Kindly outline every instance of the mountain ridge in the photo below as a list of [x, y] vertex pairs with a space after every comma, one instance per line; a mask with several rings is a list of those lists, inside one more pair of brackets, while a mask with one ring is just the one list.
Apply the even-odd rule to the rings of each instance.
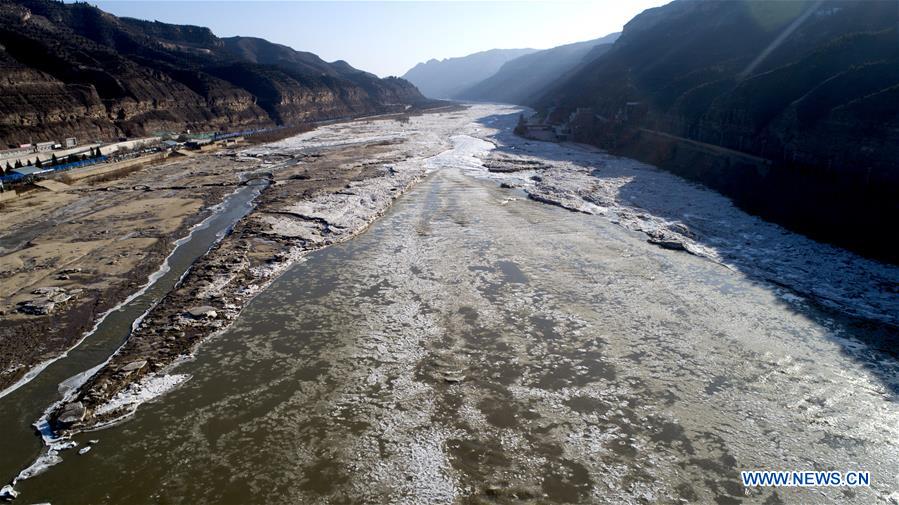
[[202, 130], [234, 129], [311, 121], [399, 110], [426, 100], [412, 84], [399, 78], [380, 79], [343, 62], [327, 63], [315, 55], [252, 37], [217, 38], [209, 28], [117, 17], [85, 3], [66, 4], [47, 0], [17, 0], [0, 3], [0, 66], [5, 77], [0, 83], [0, 141], [5, 145], [75, 136], [92, 139], [142, 135], [155, 131], [191, 129]]
[[[720, 191], [744, 209], [799, 232], [896, 262], [896, 253], [882, 246], [880, 217], [899, 217], [899, 204], [895, 197], [899, 182], [894, 160], [899, 159], [899, 60], [899, 13], [893, 4], [875, 1], [731, 2], [702, 2], [680, 0], [639, 14], [627, 24], [620, 38], [605, 54], [552, 85], [528, 103], [559, 124], [577, 115], [577, 123], [570, 126], [570, 138], [661, 166]], [[764, 161], [750, 166], [727, 154], [713, 154], [721, 148], [748, 154]]]
[[459, 93], [457, 97], [463, 99], [521, 104], [526, 103], [536, 98], [535, 95], [554, 82], [584, 63], [586, 58], [597, 58], [612, 45], [621, 33], [617, 32], [595, 39], [563, 45], [523, 55], [506, 62], [496, 73]]
[[491, 49], [459, 57], [455, 57], [438, 60], [433, 58], [425, 62], [419, 63], [404, 74], [403, 78], [408, 80], [418, 87], [422, 93], [430, 98], [456, 98], [458, 93], [496, 73], [504, 63], [521, 56], [535, 52], [535, 49]]

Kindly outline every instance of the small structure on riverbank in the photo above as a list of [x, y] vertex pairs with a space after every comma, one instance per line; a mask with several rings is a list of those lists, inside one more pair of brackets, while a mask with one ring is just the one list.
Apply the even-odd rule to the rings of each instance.
[[10, 173], [19, 175], [25, 177], [32, 176], [47, 171], [47, 169], [42, 168], [34, 166], [26, 166], [24, 167], [16, 168], [10, 171]]

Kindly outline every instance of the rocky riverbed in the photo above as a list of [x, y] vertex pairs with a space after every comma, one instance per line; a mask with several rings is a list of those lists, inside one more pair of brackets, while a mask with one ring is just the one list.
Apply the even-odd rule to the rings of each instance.
[[111, 180], [86, 180], [70, 185], [58, 184], [54, 192], [34, 187], [18, 198], [4, 203], [0, 225], [0, 379], [0, 392], [5, 390], [79, 342], [101, 315], [141, 288], [171, 252], [176, 242], [240, 185], [239, 173], [263, 161], [254, 159], [249, 163], [236, 163], [229, 157], [202, 155], [194, 158], [175, 158]]
[[[237, 158], [263, 158], [280, 168], [264, 175], [268, 185], [258, 198], [256, 208], [236, 225], [230, 234], [194, 264], [177, 288], [169, 294], [137, 324], [125, 344], [77, 390], [73, 392], [48, 415], [49, 425], [59, 435], [102, 425], [129, 415], [140, 403], [179, 383], [179, 379], [165, 379], [168, 368], [191, 354], [205, 338], [228, 327], [248, 301], [309, 251], [347, 240], [362, 231], [429, 170], [428, 160], [450, 146], [431, 123], [457, 128], [472, 121], [471, 112], [455, 111], [436, 115], [440, 120], [429, 121], [429, 116], [416, 116], [413, 123], [407, 117], [382, 119], [349, 126], [342, 124], [331, 125], [291, 139], [234, 153]], [[363, 131], [347, 140], [346, 130]], [[444, 125], [447, 114], [456, 119]]]

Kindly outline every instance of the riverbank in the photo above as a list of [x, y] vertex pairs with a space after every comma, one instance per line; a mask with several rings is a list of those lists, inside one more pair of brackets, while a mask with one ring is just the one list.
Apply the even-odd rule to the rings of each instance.
[[69, 184], [56, 183], [51, 190], [35, 187], [2, 206], [4, 218], [0, 226], [0, 347], [0, 391], [5, 391], [35, 372], [35, 367], [57, 357], [81, 340], [99, 316], [138, 290], [171, 252], [177, 240], [182, 237], [240, 184], [238, 173], [261, 162], [239, 163], [228, 157], [204, 155], [198, 159], [174, 159], [102, 181], [82, 181]]
[[[205, 341], [195, 356], [154, 381], [160, 386], [180, 381], [164, 398], [143, 405], [127, 423], [73, 436], [58, 466], [16, 485], [23, 503], [48, 502], [58, 505], [101, 503], [157, 504], [378, 503], [412, 504], [505, 502], [608, 503], [889, 503], [897, 454], [897, 407], [888, 390], [896, 360], [882, 359], [869, 368], [877, 353], [856, 342], [826, 314], [811, 307], [787, 304], [777, 288], [694, 255], [649, 244], [645, 236], [602, 217], [529, 201], [521, 191], [500, 188], [478, 161], [490, 156], [492, 129], [475, 125], [448, 135], [452, 148], [420, 160], [435, 171], [394, 203], [385, 215], [357, 237], [307, 255], [252, 300], [229, 329]], [[870, 488], [746, 488], [739, 482], [741, 469], [805, 468], [813, 460], [834, 468], [870, 470]], [[337, 142], [385, 137], [382, 132], [362, 128], [319, 139]]]
[[[232, 232], [196, 263], [178, 286], [138, 323], [126, 342], [108, 361], [49, 414], [49, 421], [57, 435], [107, 424], [130, 414], [142, 402], [177, 382], [165, 373], [193, 352], [204, 340], [228, 327], [248, 301], [308, 252], [352, 238], [383, 214], [395, 199], [426, 174], [429, 159], [449, 147], [448, 140], [427, 128], [419, 132], [416, 123], [428, 124], [436, 116], [455, 118], [460, 127], [471, 120], [465, 111], [455, 108], [422, 116], [407, 116], [365, 120], [359, 123], [328, 125], [308, 134], [235, 153], [236, 157], [261, 156], [274, 163], [293, 160], [267, 174], [270, 185], [261, 192], [254, 210], [236, 225]], [[369, 130], [372, 134], [357, 136], [346, 142], [346, 129]]]
[[[0, 351], [0, 398], [31, 378], [78, 343], [104, 313], [140, 289], [173, 249], [176, 241], [183, 237], [241, 184], [240, 173], [259, 168], [266, 170], [290, 158], [268, 159], [264, 148], [243, 149], [253, 155], [238, 155], [239, 149], [223, 149], [213, 153], [188, 152], [190, 156], [173, 156], [149, 166], [131, 167], [83, 180], [73, 178], [48, 189], [37, 186], [23, 188], [15, 198], [1, 203], [4, 219], [0, 226]], [[423, 114], [460, 111], [460, 106], [436, 101], [429, 106], [355, 121], [393, 120], [401, 124]], [[276, 130], [249, 138], [254, 145], [300, 136], [316, 127], [341, 124], [335, 120], [306, 126]]]

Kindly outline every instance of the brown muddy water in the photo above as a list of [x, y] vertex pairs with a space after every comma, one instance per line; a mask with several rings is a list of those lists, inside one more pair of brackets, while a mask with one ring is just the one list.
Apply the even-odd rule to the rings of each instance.
[[262, 185], [251, 183], [227, 197], [209, 217], [192, 229], [189, 235], [178, 242], [162, 269], [154, 273], [152, 283], [139, 293], [107, 314], [78, 346], [68, 351], [66, 355], [29, 373], [29, 381], [6, 390], [0, 397], [0, 477], [6, 484], [21, 470], [35, 460], [43, 446], [32, 425], [52, 403], [60, 399], [61, 383], [104, 362], [126, 339], [134, 322], [161, 299], [179, 280], [195, 260], [204, 254], [242, 217], [250, 211]]
[[[190, 504], [534, 502], [630, 503], [870, 503], [890, 493], [898, 464], [888, 424], [896, 418], [896, 405], [868, 384], [877, 379], [841, 351], [826, 320], [796, 311], [771, 290], [721, 266], [680, 252], [663, 250], [604, 220], [529, 201], [457, 170], [442, 169], [421, 182], [368, 231], [352, 241], [313, 253], [257, 297], [229, 330], [204, 344], [196, 358], [174, 370], [193, 376], [182, 387], [143, 407], [126, 423], [75, 438], [83, 446], [96, 439], [89, 453], [64, 452], [62, 463], [18, 485], [19, 503], [86, 504]], [[740, 469], [869, 469], [875, 488], [745, 491], [739, 481]]]

